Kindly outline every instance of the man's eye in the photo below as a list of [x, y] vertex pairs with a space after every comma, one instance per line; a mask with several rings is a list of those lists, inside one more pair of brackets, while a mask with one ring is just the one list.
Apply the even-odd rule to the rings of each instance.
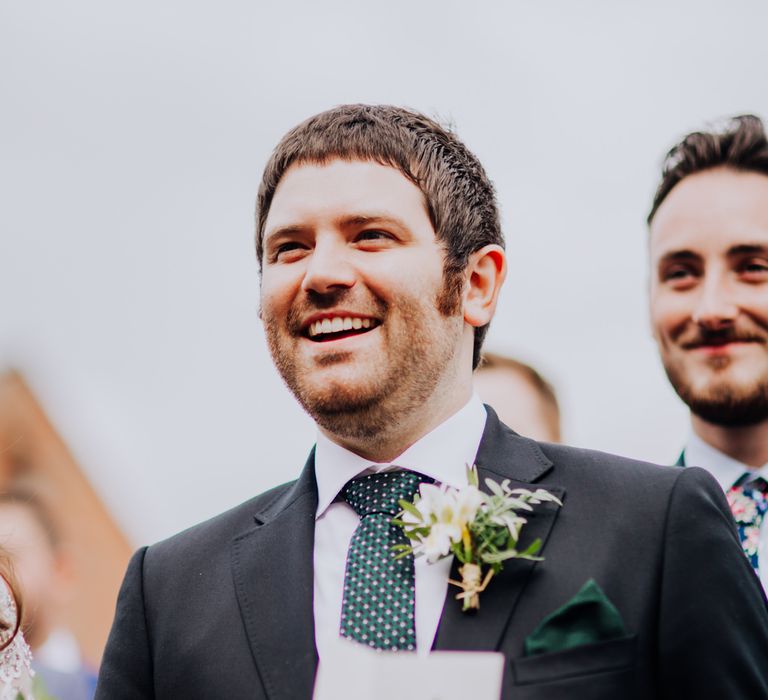
[[283, 243], [276, 247], [274, 254], [275, 258], [278, 259], [286, 254], [296, 251], [303, 250], [305, 246], [298, 242], [293, 241]]
[[392, 235], [384, 231], [372, 229], [363, 231], [357, 234], [356, 239], [358, 241], [364, 241], [383, 240], [392, 239]]
[[662, 271], [662, 280], [666, 282], [679, 283], [691, 280], [694, 278], [694, 272], [690, 268], [682, 266], [672, 266]]
[[306, 244], [299, 241], [287, 241], [269, 246], [267, 259], [269, 263], [286, 262], [291, 262], [302, 257], [307, 248]]
[[768, 260], [759, 258], [755, 259], [750, 259], [745, 261], [740, 270], [741, 274], [749, 279], [757, 279], [762, 280], [768, 277]]

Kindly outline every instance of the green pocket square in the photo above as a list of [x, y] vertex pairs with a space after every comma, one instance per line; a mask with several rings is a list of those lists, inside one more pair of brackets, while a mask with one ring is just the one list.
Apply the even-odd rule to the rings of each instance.
[[616, 608], [608, 599], [594, 579], [589, 579], [574, 597], [564, 605], [548, 615], [525, 641], [525, 656], [561, 651], [583, 645], [624, 637], [627, 633], [621, 616]]

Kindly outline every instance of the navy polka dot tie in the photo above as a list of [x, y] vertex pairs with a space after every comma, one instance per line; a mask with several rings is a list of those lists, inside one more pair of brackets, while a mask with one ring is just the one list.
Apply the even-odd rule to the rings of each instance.
[[361, 518], [350, 542], [347, 557], [340, 630], [341, 635], [380, 650], [412, 650], [416, 649], [414, 591], [414, 557], [410, 555], [397, 559], [398, 552], [392, 550], [393, 545], [409, 543], [400, 526], [391, 525], [390, 520], [400, 512], [399, 499], [413, 500], [420, 483], [431, 480], [418, 473], [403, 471], [391, 471], [359, 477], [349, 481], [340, 495]]

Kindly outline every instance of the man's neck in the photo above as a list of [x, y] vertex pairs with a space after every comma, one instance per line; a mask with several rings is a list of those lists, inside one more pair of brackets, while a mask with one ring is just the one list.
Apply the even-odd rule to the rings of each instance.
[[356, 454], [373, 462], [380, 463], [390, 462], [462, 408], [469, 400], [472, 394], [471, 382], [455, 391], [449, 396], [439, 400], [435, 397], [413, 414], [395, 422], [391, 422], [375, 435], [363, 438], [349, 437], [333, 434], [321, 426], [318, 427], [328, 439]]
[[737, 427], [727, 427], [713, 424], [705, 421], [698, 416], [692, 415], [691, 420], [693, 429], [697, 436], [712, 447], [747, 466], [758, 468], [768, 463], [768, 420], [751, 426]]

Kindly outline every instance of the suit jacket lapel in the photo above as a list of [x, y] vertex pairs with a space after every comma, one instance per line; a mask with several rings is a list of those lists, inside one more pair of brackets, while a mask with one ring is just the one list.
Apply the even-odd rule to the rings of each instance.
[[232, 547], [232, 569], [237, 598], [254, 659], [269, 700], [288, 700], [311, 696], [317, 662], [314, 634], [313, 597], [313, 551], [317, 493], [314, 471], [314, 454], [312, 452], [298, 481], [279, 497], [254, 516], [256, 527], [236, 537]]
[[[440, 624], [433, 648], [437, 650], [493, 650], [497, 649], [522, 592], [536, 563], [523, 560], [511, 560], [506, 563], [502, 572], [494, 577], [488, 587], [480, 596], [480, 610], [476, 613], [462, 613], [460, 601], [455, 599], [458, 588], [450, 586], [445, 600]], [[519, 436], [501, 423], [493, 410], [487, 407], [488, 418], [476, 461], [481, 488], [485, 491], [484, 479], [489, 478], [499, 482], [509, 478], [512, 487], [535, 488], [532, 483], [551, 470], [552, 464], [535, 442]], [[528, 522], [522, 531], [522, 546], [533, 540], [540, 537], [544, 546], [559, 511], [550, 505], [544, 505], [527, 514]], [[562, 500], [564, 496], [564, 489], [548, 485], [547, 489]], [[459, 579], [458, 569], [459, 563], [454, 559], [451, 576], [455, 580]]]

